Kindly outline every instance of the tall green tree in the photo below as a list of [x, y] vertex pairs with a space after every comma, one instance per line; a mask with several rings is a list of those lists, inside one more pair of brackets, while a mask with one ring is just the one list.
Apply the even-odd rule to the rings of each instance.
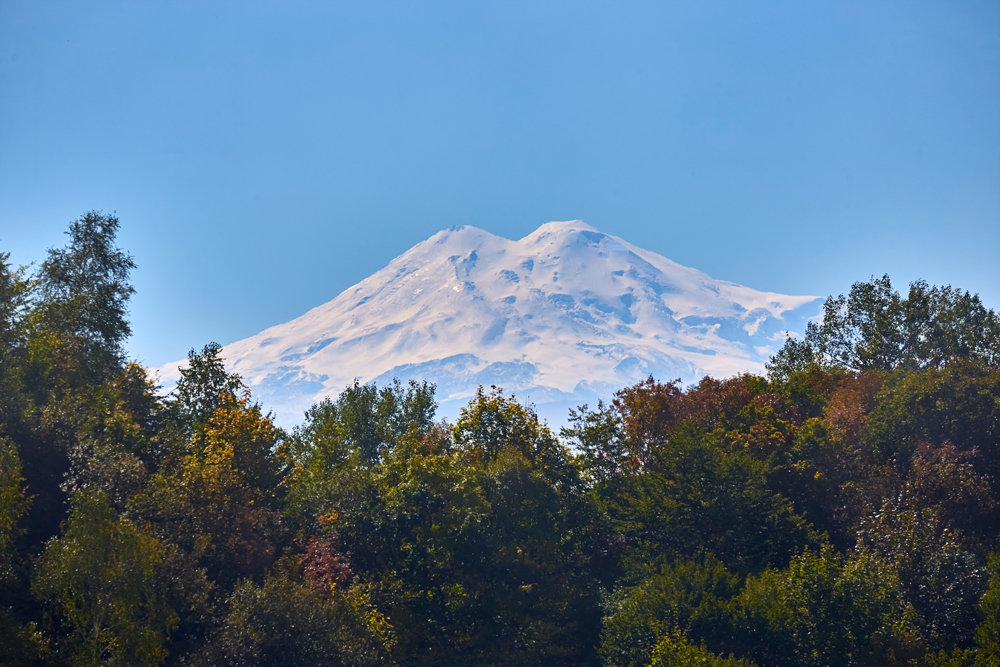
[[16, 540], [23, 531], [21, 520], [28, 511], [30, 500], [26, 492], [20, 459], [14, 442], [5, 436], [0, 436], [0, 591], [4, 588], [7, 581], [15, 576], [14, 564], [17, 560]]
[[60, 382], [80, 373], [91, 381], [106, 380], [117, 371], [124, 359], [124, 343], [131, 331], [127, 316], [127, 303], [134, 291], [128, 276], [135, 267], [133, 258], [115, 245], [119, 222], [117, 216], [91, 211], [71, 223], [67, 233], [70, 239], [66, 247], [51, 250], [37, 273], [40, 296], [36, 312], [43, 338], [40, 342], [54, 358]]
[[736, 652], [752, 658], [760, 665], [834, 665], [911, 664], [921, 653], [920, 641], [911, 612], [899, 587], [899, 579], [892, 567], [877, 555], [861, 550], [844, 557], [826, 544], [818, 550], [807, 550], [794, 558], [786, 569], [772, 569], [748, 578], [741, 593], [735, 598], [732, 618], [737, 630]]
[[73, 508], [62, 535], [49, 543], [36, 564], [33, 590], [40, 599], [51, 602], [53, 611], [68, 627], [70, 634], [64, 650], [70, 664], [89, 665], [159, 664], [166, 658], [168, 637], [179, 622], [179, 613], [188, 610], [175, 609], [165, 603], [166, 592], [157, 580], [157, 570], [168, 557], [167, 546], [131, 522], [116, 518], [105, 493], [95, 490], [84, 490], [73, 496]]
[[9, 253], [0, 253], [0, 423], [8, 433], [19, 430], [26, 399], [23, 385], [26, 359], [27, 329], [26, 315], [30, 301], [32, 283], [26, 276], [26, 267], [13, 269], [9, 262]]
[[180, 378], [172, 394], [171, 411], [183, 438], [190, 438], [201, 429], [219, 406], [241, 395], [246, 389], [241, 377], [237, 374], [228, 372], [221, 356], [221, 346], [214, 341], [207, 343], [199, 353], [192, 348], [189, 352], [186, 365], [180, 368]]
[[65, 513], [65, 496], [59, 488], [71, 466], [71, 457], [79, 444], [81, 428], [100, 411], [94, 404], [101, 387], [122, 373], [125, 358], [124, 343], [130, 331], [127, 315], [127, 303], [134, 290], [128, 278], [135, 265], [130, 255], [115, 245], [119, 222], [115, 216], [92, 211], [70, 223], [66, 247], [51, 250], [35, 275], [26, 314], [25, 360], [21, 383], [24, 389], [20, 428], [10, 434], [17, 441], [29, 487], [36, 496], [28, 522], [30, 540], [37, 544], [54, 534]]
[[803, 340], [790, 339], [768, 364], [772, 377], [780, 378], [814, 364], [838, 366], [856, 371], [903, 368], [939, 368], [956, 359], [976, 359], [993, 366], [1000, 365], [1000, 316], [985, 307], [978, 296], [947, 286], [929, 286], [924, 280], [912, 283], [905, 298], [894, 290], [888, 275], [854, 284], [848, 294], [826, 298], [822, 321], [809, 323]]

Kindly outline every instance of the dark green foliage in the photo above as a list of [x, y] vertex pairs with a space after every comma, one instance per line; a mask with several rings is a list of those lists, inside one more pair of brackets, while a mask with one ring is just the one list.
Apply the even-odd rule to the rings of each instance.
[[26, 493], [20, 460], [15, 443], [8, 438], [0, 436], [0, 591], [6, 581], [14, 576], [14, 563], [16, 555], [15, 542], [23, 531], [21, 522], [29, 507], [30, 501]]
[[570, 426], [561, 429], [561, 436], [569, 440], [582, 455], [585, 476], [592, 485], [602, 488], [614, 483], [623, 472], [626, 459], [626, 452], [621, 433], [621, 419], [615, 410], [599, 401], [596, 410], [590, 411], [586, 404], [575, 410], [571, 409], [569, 415]]
[[[703, 438], [694, 433], [676, 433], [667, 446], [657, 449], [654, 459], [646, 469], [623, 478], [621, 494], [609, 501], [611, 515], [626, 541], [627, 572], [640, 573], [649, 566], [678, 558], [701, 558], [712, 552], [729, 568], [741, 572], [757, 570], [770, 565], [784, 564], [802, 545], [815, 543], [815, 538], [804, 519], [796, 512], [792, 503], [768, 485], [767, 466], [744, 451], [730, 451], [716, 438]], [[702, 530], [703, 526], [713, 526], [711, 531]]]
[[327, 497], [337, 502], [335, 515], [320, 516], [321, 521], [334, 521], [344, 541], [352, 545], [351, 564], [359, 581], [370, 589], [373, 602], [391, 618], [399, 640], [396, 656], [407, 664], [575, 664], [591, 657], [599, 619], [595, 583], [587, 570], [586, 542], [591, 513], [571, 454], [538, 422], [536, 414], [495, 390], [474, 399], [455, 428], [455, 447], [442, 432], [412, 430], [393, 444], [371, 468], [351, 450], [338, 458], [340, 474], [352, 480], [354, 494], [343, 498], [336, 490]]
[[356, 382], [341, 393], [335, 401], [327, 400], [311, 408], [306, 415], [306, 422], [299, 439], [323, 445], [314, 452], [302, 447], [298, 456], [305, 463], [309, 459], [320, 456], [325, 459], [324, 466], [335, 466], [346, 462], [351, 455], [356, 457], [355, 465], [370, 467], [385, 457], [403, 436], [410, 432], [423, 433], [430, 429], [436, 407], [433, 384], [411, 382], [404, 388], [397, 380], [393, 385], [379, 389], [374, 384], [362, 385]]
[[221, 665], [346, 665], [354, 666], [387, 664], [393, 639], [386, 620], [369, 605], [363, 596], [356, 594], [316, 590], [296, 581], [287, 572], [270, 576], [259, 586], [247, 580], [238, 585], [227, 602], [228, 611], [219, 630], [194, 662]]
[[769, 571], [748, 578], [743, 590], [733, 602], [733, 626], [742, 626], [743, 651], [761, 665], [855, 665], [890, 664], [919, 654], [919, 646], [911, 615], [899, 587], [899, 578], [887, 562], [862, 550], [843, 557], [827, 545], [816, 551], [807, 551], [792, 560], [787, 569]]
[[905, 500], [886, 500], [878, 512], [862, 521], [858, 532], [862, 544], [890, 564], [900, 578], [900, 590], [906, 600], [920, 616], [922, 634], [934, 649], [956, 645], [962, 647], [969, 646], [978, 620], [977, 605], [986, 588], [985, 566], [977, 555], [964, 548], [956, 531], [945, 523], [934, 509], [902, 505]]
[[19, 427], [21, 415], [25, 408], [26, 400], [23, 374], [26, 367], [28, 330], [25, 321], [32, 284], [25, 276], [26, 268], [12, 269], [9, 263], [9, 254], [0, 252], [0, 423], [6, 424], [8, 429]]
[[711, 652], [703, 642], [697, 645], [690, 641], [681, 630], [673, 629], [663, 634], [653, 649], [649, 663], [650, 667], [687, 667], [691, 665], [703, 665], [707, 667], [751, 667], [757, 663], [730, 655], [724, 657]]
[[[732, 574], [714, 557], [708, 556], [702, 561], [675, 561], [633, 586], [616, 591], [607, 602], [601, 637], [600, 655], [604, 664], [623, 665], [648, 665], [661, 638], [670, 637], [680, 641], [674, 634], [675, 629], [684, 628], [688, 636], [699, 638], [710, 638], [718, 642], [726, 631], [726, 604], [739, 590], [739, 577]], [[666, 654], [661, 656], [661, 664], [670, 664]]]
[[975, 632], [975, 638], [978, 649], [976, 656], [976, 663], [977, 667], [981, 665], [1000, 664], [1000, 553], [991, 553], [989, 557], [989, 585], [981, 600], [982, 620]]
[[161, 538], [186, 549], [216, 582], [228, 589], [239, 577], [264, 575], [276, 558], [285, 534], [278, 508], [279, 483], [282, 478], [280, 431], [246, 398], [230, 399], [215, 410], [189, 445], [187, 454], [173, 465], [162, 468], [129, 502], [129, 514], [149, 524]]

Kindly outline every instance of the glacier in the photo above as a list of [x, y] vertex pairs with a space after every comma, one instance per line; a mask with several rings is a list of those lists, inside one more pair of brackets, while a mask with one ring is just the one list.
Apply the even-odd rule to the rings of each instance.
[[[222, 353], [229, 369], [241, 375], [257, 399], [285, 427], [301, 422], [304, 411], [322, 398], [333, 397], [354, 381], [388, 383], [394, 378], [435, 382], [442, 416], [453, 419], [480, 385], [498, 385], [529, 403], [553, 426], [565, 423], [569, 408], [611, 397], [614, 392], [649, 376], [691, 384], [706, 375], [721, 377], [763, 370], [764, 363], [790, 332], [799, 332], [821, 311], [822, 297], [777, 294], [723, 281], [602, 232], [580, 220], [548, 222], [520, 240], [509, 240], [470, 225], [445, 229], [411, 248], [374, 274], [299, 317], [224, 346]], [[176, 383], [182, 361], [155, 370], [165, 389]]]

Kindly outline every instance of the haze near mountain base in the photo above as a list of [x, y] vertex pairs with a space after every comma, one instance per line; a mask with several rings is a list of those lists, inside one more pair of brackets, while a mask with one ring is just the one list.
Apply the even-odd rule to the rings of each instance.
[[[569, 408], [603, 398], [648, 376], [691, 383], [708, 374], [721, 378], [746, 371], [759, 372], [790, 331], [799, 332], [820, 310], [822, 298], [769, 293], [717, 279], [577, 221], [549, 222], [518, 241], [508, 240], [472, 226], [451, 227], [414, 246], [376, 273], [300, 317], [224, 347], [223, 355], [230, 370], [241, 374], [258, 399], [285, 425], [297, 424], [311, 404], [338, 393], [354, 381], [426, 380], [435, 383], [442, 416], [455, 416], [480, 385], [498, 385], [535, 405], [540, 415], [556, 426], [565, 421]], [[168, 386], [177, 381], [179, 362], [159, 368], [160, 379]]]

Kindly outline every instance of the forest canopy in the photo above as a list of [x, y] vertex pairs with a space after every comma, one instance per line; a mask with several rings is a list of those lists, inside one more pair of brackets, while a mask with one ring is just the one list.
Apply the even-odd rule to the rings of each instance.
[[67, 242], [33, 270], [0, 257], [0, 664], [275, 664], [860, 665], [997, 665], [1000, 654], [1000, 319], [973, 294], [915, 281], [903, 297], [883, 275], [826, 300], [823, 318], [773, 356], [766, 376], [707, 377], [692, 386], [651, 378], [617, 392], [610, 402], [572, 410], [568, 427], [554, 434], [531, 408], [497, 387], [481, 388], [453, 424], [437, 419], [434, 384], [355, 385], [311, 408], [297, 429], [279, 429], [238, 376], [226, 370], [215, 342], [192, 350], [177, 389], [165, 396], [125, 351], [133, 258], [117, 245], [118, 219], [90, 211], [70, 225]]

